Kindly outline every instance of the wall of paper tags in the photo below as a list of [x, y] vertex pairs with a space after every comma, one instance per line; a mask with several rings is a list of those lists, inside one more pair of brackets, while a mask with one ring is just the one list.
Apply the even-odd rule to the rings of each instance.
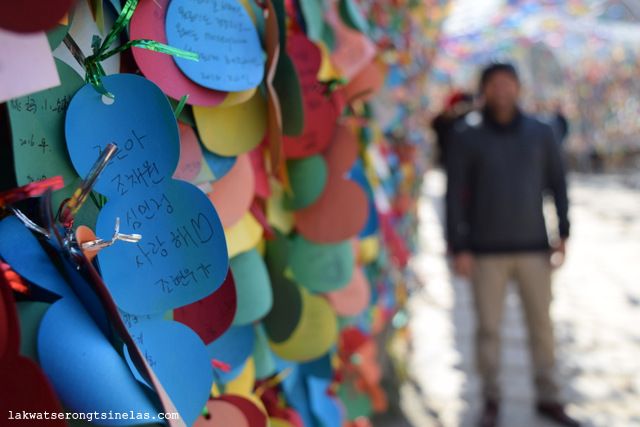
[[54, 0], [0, 4], [0, 67], [1, 137], [0, 207], [0, 419], [47, 419], [51, 425], [169, 425], [279, 427], [365, 425], [367, 416], [387, 409], [380, 359], [387, 350], [378, 338], [385, 329], [394, 340], [406, 336], [404, 306], [409, 285], [407, 263], [415, 244], [416, 202], [423, 168], [423, 88], [439, 25], [445, 13], [444, 2], [328, 0]]

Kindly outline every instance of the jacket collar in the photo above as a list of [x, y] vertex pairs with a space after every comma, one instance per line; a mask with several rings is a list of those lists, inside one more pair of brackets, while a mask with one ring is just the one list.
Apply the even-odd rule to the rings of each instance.
[[523, 115], [519, 108], [516, 109], [516, 113], [512, 121], [506, 124], [498, 123], [494, 118], [490, 110], [485, 107], [482, 112], [484, 121], [496, 130], [504, 132], [516, 130], [519, 126], [522, 119]]

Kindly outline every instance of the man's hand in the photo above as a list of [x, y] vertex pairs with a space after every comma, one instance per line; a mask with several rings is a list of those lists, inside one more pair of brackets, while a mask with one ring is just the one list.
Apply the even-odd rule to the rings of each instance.
[[550, 254], [550, 263], [553, 269], [560, 268], [563, 264], [565, 259], [566, 253], [566, 238], [562, 238], [557, 245], [552, 248]]
[[455, 274], [459, 276], [470, 278], [473, 272], [474, 266], [474, 258], [471, 252], [460, 252], [454, 256], [453, 264]]

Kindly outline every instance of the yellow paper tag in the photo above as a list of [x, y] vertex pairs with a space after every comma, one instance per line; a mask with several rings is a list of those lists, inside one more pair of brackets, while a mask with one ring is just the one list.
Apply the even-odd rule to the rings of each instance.
[[320, 296], [310, 294], [306, 289], [299, 287], [302, 300], [302, 311], [299, 324], [288, 339], [281, 343], [268, 342], [274, 353], [283, 359], [300, 362], [312, 360], [326, 354], [336, 341], [338, 333], [337, 317], [327, 300]]
[[314, 41], [320, 49], [322, 59], [320, 68], [318, 72], [318, 77], [317, 77], [319, 81], [327, 81], [340, 78], [340, 74], [336, 69], [331, 61], [330, 56], [329, 50], [326, 45], [323, 41]]
[[262, 238], [263, 228], [249, 211], [237, 224], [225, 230], [225, 234], [229, 257], [230, 258], [247, 251], [256, 247]]
[[380, 247], [380, 243], [377, 235], [373, 235], [360, 240], [358, 263], [362, 265], [371, 263], [377, 259], [379, 253]]
[[[225, 384], [225, 394], [236, 394], [245, 397], [251, 395], [255, 382], [255, 365], [253, 357], [249, 357], [246, 362], [243, 370], [235, 379]], [[211, 392], [215, 396], [221, 395], [216, 383], [214, 381]]]
[[246, 102], [231, 106], [199, 107], [193, 108], [196, 123], [202, 143], [211, 151], [221, 156], [236, 156], [253, 150], [262, 140], [266, 132], [267, 122], [267, 106], [266, 101], [260, 91], [256, 91]]
[[266, 202], [266, 214], [269, 224], [277, 230], [286, 235], [290, 233], [294, 225], [294, 219], [293, 212], [285, 210], [283, 206], [284, 188], [276, 179], [270, 179], [271, 193], [271, 197], [268, 198]]

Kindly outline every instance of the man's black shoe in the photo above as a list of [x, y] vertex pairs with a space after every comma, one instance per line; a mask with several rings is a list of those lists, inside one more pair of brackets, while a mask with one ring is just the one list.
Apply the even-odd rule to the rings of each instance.
[[546, 418], [554, 421], [561, 425], [569, 427], [579, 427], [580, 423], [566, 414], [563, 406], [556, 402], [544, 403], [539, 403], [536, 405], [537, 413]]

